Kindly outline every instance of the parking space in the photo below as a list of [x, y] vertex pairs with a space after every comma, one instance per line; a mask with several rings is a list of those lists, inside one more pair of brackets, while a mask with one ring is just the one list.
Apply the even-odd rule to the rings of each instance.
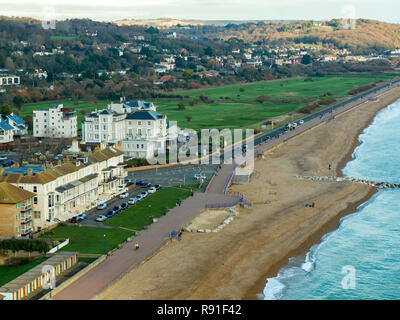
[[155, 169], [131, 172], [128, 174], [128, 178], [133, 181], [140, 180], [152, 183], [153, 184], [160, 184], [163, 186], [171, 186], [188, 185], [200, 182], [194, 178], [195, 174], [200, 174], [206, 177], [203, 185], [206, 186], [209, 182], [214, 174], [218, 170], [219, 165], [179, 165], [179, 166], [160, 168]]

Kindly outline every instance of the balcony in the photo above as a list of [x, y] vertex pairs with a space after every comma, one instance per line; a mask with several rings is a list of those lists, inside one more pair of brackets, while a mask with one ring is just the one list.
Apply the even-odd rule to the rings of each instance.
[[32, 227], [26, 227], [22, 229], [21, 230], [21, 235], [24, 236], [29, 235], [32, 231]]
[[104, 184], [109, 183], [115, 181], [119, 180], [118, 179], [118, 177], [114, 176], [114, 177], [103, 179], [104, 180], [100, 181], [100, 184]]
[[32, 221], [32, 216], [28, 215], [30, 216], [26, 216], [21, 218], [21, 224], [26, 224]]
[[32, 205], [30, 204], [25, 204], [21, 205], [21, 212], [25, 212], [30, 210], [32, 209]]

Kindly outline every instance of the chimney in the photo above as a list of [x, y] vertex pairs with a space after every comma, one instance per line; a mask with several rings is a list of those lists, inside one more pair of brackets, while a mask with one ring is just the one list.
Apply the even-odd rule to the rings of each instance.
[[100, 150], [103, 150], [107, 148], [107, 142], [105, 141], [101, 141], [100, 146]]
[[57, 159], [57, 165], [61, 165], [62, 163], [63, 162], [59, 159], [58, 161]]
[[4, 167], [0, 167], [0, 176], [3, 176], [4, 174]]
[[28, 176], [33, 176], [33, 169], [32, 168], [28, 168], [27, 173]]
[[46, 166], [43, 162], [42, 166], [42, 170], [45, 171], [46, 170]]

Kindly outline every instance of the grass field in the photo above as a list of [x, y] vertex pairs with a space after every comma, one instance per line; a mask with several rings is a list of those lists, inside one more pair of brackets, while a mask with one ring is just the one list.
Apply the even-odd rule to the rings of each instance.
[[26, 264], [15, 266], [0, 266], [0, 287], [9, 282], [38, 265], [47, 259], [48, 258], [40, 258], [38, 259], [30, 262]]
[[[314, 81], [304, 81], [303, 77], [228, 86], [174, 92], [174, 94], [185, 95], [191, 97], [182, 101], [177, 98], [171, 98], [155, 99], [155, 104], [159, 106], [157, 110], [161, 113], [166, 114], [169, 120], [177, 120], [180, 127], [198, 130], [205, 128], [254, 128], [256, 124], [264, 120], [292, 112], [300, 107], [317, 100], [323, 94], [327, 92], [332, 93], [334, 98], [338, 100], [345, 98], [353, 87], [365, 85], [380, 80], [386, 80], [393, 78], [394, 74], [366, 74], [362, 75], [329, 76], [313, 78]], [[189, 100], [198, 97], [203, 94], [216, 102], [209, 104], [202, 102], [189, 107]], [[275, 100], [283, 98], [287, 101], [279, 102], [266, 102], [262, 104], [256, 101], [257, 97], [264, 94], [269, 95]], [[178, 110], [178, 102], [183, 102], [187, 110]], [[190, 123], [185, 119], [186, 114], [193, 117]], [[239, 88], [245, 88], [242, 93]]]
[[120, 243], [124, 242], [128, 238], [134, 235], [134, 232], [121, 229], [110, 229], [90, 227], [68, 226], [58, 226], [58, 227], [42, 235], [41, 238], [69, 238], [70, 243], [61, 249], [61, 251], [76, 251], [81, 253], [96, 254], [102, 254], [104, 251], [104, 233], [106, 236], [106, 252], [107, 252], [117, 247]]
[[156, 218], [162, 216], [166, 211], [166, 207], [171, 208], [175, 207], [178, 200], [181, 199], [182, 201], [190, 195], [190, 190], [167, 187], [160, 190], [154, 194], [142, 200], [134, 206], [126, 210], [122, 213], [106, 221], [104, 224], [117, 227], [123, 227], [135, 230], [142, 230], [146, 226], [152, 223], [151, 215]]
[[[177, 98], [163, 98], [152, 100], [158, 107], [157, 111], [167, 115], [169, 121], [177, 121], [179, 126], [183, 128], [189, 128], [197, 130], [205, 128], [243, 128], [257, 128], [260, 123], [268, 119], [276, 117], [292, 112], [301, 107], [318, 100], [325, 93], [330, 92], [336, 100], [342, 100], [348, 96], [348, 92], [355, 86], [362, 86], [380, 80], [389, 80], [398, 74], [372, 73], [366, 74], [330, 75], [323, 77], [314, 77], [312, 81], [304, 81], [304, 77], [275, 80], [218, 87], [214, 87], [183, 91], [176, 91], [171, 93], [190, 97], [182, 101]], [[88, 113], [97, 109], [104, 109], [110, 101], [100, 100], [96, 102], [80, 100], [78, 105], [74, 105], [72, 100], [60, 100], [26, 104], [22, 106], [21, 115], [32, 115], [33, 110], [47, 108], [52, 104], [59, 103], [75, 108], [78, 118], [78, 133], [81, 134], [81, 123], [84, 117], [79, 111], [84, 110]], [[202, 94], [206, 96], [214, 103], [199, 102], [193, 106], [189, 106], [189, 101], [198, 98]], [[273, 101], [267, 101], [261, 104], [255, 100], [263, 94], [270, 96]], [[178, 110], [178, 102], [183, 102], [186, 110]], [[184, 116], [191, 116], [192, 120], [188, 122]], [[281, 101], [278, 99], [286, 99]]]

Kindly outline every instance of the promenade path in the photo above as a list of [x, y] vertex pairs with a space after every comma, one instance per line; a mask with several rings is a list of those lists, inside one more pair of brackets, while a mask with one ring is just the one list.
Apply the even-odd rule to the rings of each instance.
[[[167, 215], [164, 216], [134, 237], [132, 242], [124, 244], [121, 248], [117, 250], [103, 262], [73, 283], [55, 295], [54, 294], [53, 299], [60, 300], [87, 300], [93, 298], [116, 280], [120, 278], [140, 263], [151, 257], [153, 253], [163, 245], [168, 239], [168, 234], [173, 230], [178, 230], [189, 222], [194, 218], [205, 208], [206, 204], [225, 203], [229, 203], [235, 200], [235, 196], [225, 195], [224, 192], [231, 176], [235, 168], [235, 164], [223, 164], [217, 175], [215, 175], [210, 184], [206, 193], [195, 193], [193, 197], [189, 197], [178, 206], [169, 211]], [[259, 153], [290, 138], [303, 132], [346, 111], [386, 92], [394, 87], [398, 87], [397, 83], [385, 88], [358, 100], [354, 101], [314, 119], [306, 122], [294, 130], [286, 132], [259, 145], [255, 146], [255, 152]], [[134, 245], [136, 242], [140, 244], [140, 250], [134, 251]]]

